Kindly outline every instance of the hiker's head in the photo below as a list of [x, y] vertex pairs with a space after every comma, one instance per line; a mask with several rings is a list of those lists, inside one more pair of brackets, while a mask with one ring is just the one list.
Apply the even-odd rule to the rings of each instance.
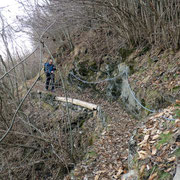
[[53, 64], [53, 60], [51, 58], [49, 61], [49, 64]]

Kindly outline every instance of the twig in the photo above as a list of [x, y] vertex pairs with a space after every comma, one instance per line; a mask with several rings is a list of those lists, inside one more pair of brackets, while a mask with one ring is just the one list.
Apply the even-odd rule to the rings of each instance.
[[1, 145], [3, 145], [11, 147], [18, 147], [25, 148], [38, 150], [39, 148], [31, 146], [24, 145], [20, 144], [13, 144], [5, 143], [1, 143]]
[[[27, 134], [15, 131], [11, 131], [10, 133], [14, 133], [13, 134], [25, 136], [35, 138], [33, 139], [37, 139], [45, 142], [49, 142], [49, 140], [43, 138], [38, 136], [30, 135], [32, 134]], [[0, 130], [0, 132], [7, 132], [4, 130]]]
[[4, 141], [3, 140], [8, 134], [12, 128], [14, 124], [15, 120], [16, 117], [18, 113], [24, 102], [33, 88], [39, 79], [40, 76], [38, 76], [36, 80], [35, 80], [33, 84], [24, 97], [17, 108], [13, 117], [11, 123], [10, 127], [8, 129], [5, 134], [1, 137], [0, 142]]
[[37, 48], [38, 50], [39, 45], [31, 52], [33, 53], [31, 53], [25, 58], [18, 63], [8, 71], [5, 73], [4, 74], [4, 75], [0, 77], [0, 81], [1, 80], [13, 70], [19, 65], [25, 61], [33, 54], [34, 54], [35, 51], [36, 53]]

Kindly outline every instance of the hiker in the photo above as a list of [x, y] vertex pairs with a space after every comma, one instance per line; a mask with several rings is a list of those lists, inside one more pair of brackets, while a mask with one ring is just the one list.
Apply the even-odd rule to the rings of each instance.
[[44, 66], [44, 71], [46, 74], [46, 85], [45, 86], [46, 90], [48, 90], [50, 81], [51, 81], [51, 86], [52, 84], [51, 91], [54, 91], [55, 85], [55, 76], [54, 71], [55, 73], [56, 68], [53, 63], [53, 60], [51, 59], [50, 58], [49, 62], [45, 63]]

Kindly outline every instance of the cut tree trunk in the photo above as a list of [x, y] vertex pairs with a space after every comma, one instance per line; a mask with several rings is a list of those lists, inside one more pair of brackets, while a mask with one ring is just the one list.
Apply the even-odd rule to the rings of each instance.
[[66, 99], [65, 97], [55, 97], [55, 100], [65, 102], [72, 103], [72, 104], [87, 108], [87, 109], [94, 110], [98, 110], [98, 105], [97, 105], [83, 101], [77, 99], [69, 98]]

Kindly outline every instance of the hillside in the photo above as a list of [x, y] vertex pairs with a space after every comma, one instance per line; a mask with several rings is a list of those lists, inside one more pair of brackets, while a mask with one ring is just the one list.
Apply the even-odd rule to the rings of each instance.
[[[149, 179], [172, 179], [176, 171], [176, 167], [179, 157], [179, 100], [179, 77], [180, 73], [179, 64], [179, 52], [174, 52], [171, 50], [162, 51], [157, 48], [148, 48], [128, 49], [125, 47], [118, 47], [115, 40], [110, 42], [113, 38], [113, 33], [109, 33], [108, 45], [106, 44], [105, 33], [101, 28], [96, 30], [83, 33], [74, 37], [75, 46], [72, 52], [67, 48], [66, 44], [60, 46], [53, 56], [58, 65], [59, 69], [65, 76], [68, 82], [67, 84], [68, 96], [74, 98], [100, 105], [106, 117], [106, 121], [103, 129], [99, 130], [88, 131], [90, 137], [92, 137], [90, 145], [87, 149], [82, 161], [77, 164], [72, 172], [65, 179], [126, 179], [130, 178]], [[58, 71], [57, 74], [57, 89], [55, 93], [58, 96], [65, 96], [62, 92], [62, 85], [58, 80]], [[134, 142], [132, 150], [131, 143], [132, 137]], [[42, 85], [36, 88], [43, 90]], [[131, 174], [126, 174], [129, 170]], [[128, 73], [128, 77], [124, 74]], [[132, 174], [132, 178], [128, 177]], [[109, 51], [113, 53], [106, 53]], [[144, 107], [142, 108], [139, 103]]]
[[[29, 72], [28, 65], [24, 61], [29, 58], [24, 58], [21, 62], [8, 70], [5, 62], [1, 59], [4, 70], [1, 77], [2, 83], [0, 87], [0, 113], [1, 153], [0, 164], [1, 170], [0, 179], [46, 179], [83, 180], [90, 179], [101, 180], [120, 179], [171, 180], [175, 176], [174, 180], [177, 180], [179, 171], [179, 127], [180, 117], [179, 113], [180, 91], [180, 51], [160, 48], [154, 45], [144, 45], [133, 47], [119, 40], [117, 32], [103, 24], [93, 29], [73, 32], [70, 40], [66, 39], [62, 42], [56, 44], [56, 48], [50, 48], [43, 42], [34, 51], [38, 50], [41, 64], [32, 64], [33, 72]], [[45, 91], [45, 82], [46, 78], [44, 70], [41, 66], [48, 59], [52, 59], [57, 69], [55, 73], [55, 92]], [[35, 69], [39, 69], [35, 76], [34, 73]], [[21, 69], [20, 64], [24, 63]]]
[[[141, 0], [137, 1], [127, 0], [39, 0], [32, 1], [23, 0], [0, 1], [0, 151], [0, 179], [5, 180], [110, 180], [180, 180], [180, 31], [180, 0]], [[49, 81], [52, 89], [48, 88]]]

